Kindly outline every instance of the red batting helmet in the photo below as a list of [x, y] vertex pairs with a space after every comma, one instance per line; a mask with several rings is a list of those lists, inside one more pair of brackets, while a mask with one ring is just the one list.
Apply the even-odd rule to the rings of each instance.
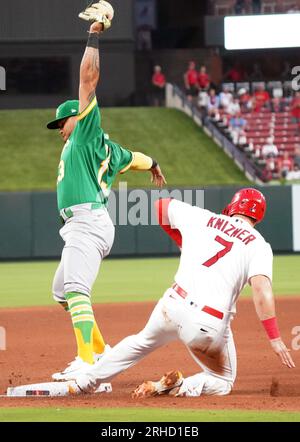
[[223, 210], [222, 214], [226, 215], [231, 216], [238, 214], [246, 216], [251, 218], [258, 222], [262, 221], [264, 217], [266, 210], [266, 202], [265, 198], [263, 194], [257, 190], [252, 188], [246, 188], [237, 192], [228, 206]]

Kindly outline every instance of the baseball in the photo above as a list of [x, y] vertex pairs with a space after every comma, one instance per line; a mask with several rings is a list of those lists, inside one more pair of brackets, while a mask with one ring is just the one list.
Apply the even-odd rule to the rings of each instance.
[[110, 3], [104, 0], [101, 0], [99, 3], [103, 6], [103, 11], [102, 11], [111, 21], [114, 17], [114, 9]]

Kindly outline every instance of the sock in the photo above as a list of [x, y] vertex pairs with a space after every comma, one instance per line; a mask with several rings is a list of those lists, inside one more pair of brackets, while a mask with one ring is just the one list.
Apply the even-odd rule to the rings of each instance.
[[65, 295], [67, 300], [71, 316], [77, 343], [78, 356], [85, 362], [92, 364], [94, 363], [93, 348], [93, 330], [95, 321], [90, 299], [87, 295], [84, 295], [80, 293], [68, 293]]
[[105, 346], [105, 342], [97, 324], [95, 320], [94, 322], [93, 333], [93, 349], [94, 353], [101, 354], [104, 352]]

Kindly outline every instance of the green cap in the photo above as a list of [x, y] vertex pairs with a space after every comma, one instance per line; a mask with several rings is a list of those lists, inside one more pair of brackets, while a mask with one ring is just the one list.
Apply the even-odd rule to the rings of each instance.
[[79, 111], [79, 101], [77, 100], [70, 100], [63, 103], [57, 108], [56, 115], [56, 119], [48, 123], [47, 126], [48, 129], [57, 129], [59, 128], [58, 123], [62, 120], [69, 117], [78, 115]]

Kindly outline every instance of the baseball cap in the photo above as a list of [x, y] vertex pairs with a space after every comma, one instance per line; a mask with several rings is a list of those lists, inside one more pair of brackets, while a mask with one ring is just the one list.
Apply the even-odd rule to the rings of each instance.
[[57, 109], [56, 112], [56, 119], [48, 123], [47, 126], [48, 129], [57, 129], [59, 128], [58, 123], [62, 120], [69, 117], [78, 115], [79, 111], [79, 100], [68, 100], [60, 105]]

